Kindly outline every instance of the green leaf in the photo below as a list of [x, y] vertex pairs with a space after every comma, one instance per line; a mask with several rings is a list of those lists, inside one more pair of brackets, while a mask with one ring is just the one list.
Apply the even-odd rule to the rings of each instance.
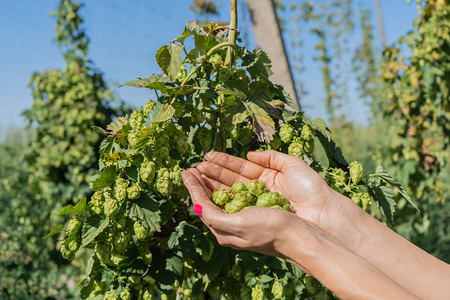
[[269, 143], [273, 140], [273, 136], [276, 132], [275, 128], [275, 124], [273, 120], [264, 109], [259, 106], [255, 103], [250, 102], [245, 104], [249, 112], [251, 117], [255, 123], [255, 129], [257, 134], [260, 141], [267, 143]]
[[135, 80], [127, 82], [119, 86], [120, 87], [124, 86], [133, 87], [149, 88], [154, 89], [163, 90], [167, 87], [163, 84], [170, 82], [170, 80], [165, 74], [161, 73], [162, 74], [152, 74], [148, 79], [142, 78], [138, 78], [138, 80]]
[[167, 76], [173, 81], [175, 81], [179, 72], [181, 65], [182, 65], [181, 54], [183, 46], [178, 44], [173, 44], [169, 45], [164, 45], [157, 51], [156, 58], [157, 63]]
[[247, 70], [253, 79], [260, 77], [268, 80], [269, 76], [273, 74], [271, 70], [271, 62], [266, 53], [260, 49], [256, 49], [251, 52], [246, 52], [242, 58], [242, 66], [246, 67]]
[[317, 130], [319, 131], [316, 131], [316, 136], [319, 140], [325, 152], [328, 159], [329, 165], [330, 166], [336, 166], [346, 171], [348, 167], [348, 163], [344, 157], [340, 148], [336, 146], [336, 145], [333, 140], [323, 134], [321, 130]]
[[44, 239], [45, 239], [51, 236], [59, 233], [63, 230], [64, 226], [61, 224], [58, 225], [58, 226], [54, 228], [51, 232], [44, 237]]
[[127, 125], [128, 124], [128, 120], [127, 117], [119, 117], [108, 125], [107, 128], [107, 129], [111, 130], [111, 132], [115, 134], [119, 131], [122, 130], [123, 126]]
[[75, 206], [73, 206], [70, 204], [65, 207], [59, 211], [56, 215], [57, 216], [67, 215], [74, 214], [80, 214], [84, 212], [86, 207], [86, 198], [82, 198]]
[[164, 103], [166, 104], [162, 104], [159, 102], [155, 102], [155, 105], [153, 109], [149, 114], [147, 118], [146, 125], [147, 129], [152, 127], [152, 123], [156, 122], [163, 122], [168, 120], [172, 117], [175, 112], [175, 110], [170, 104]]
[[178, 276], [181, 276], [183, 271], [183, 264], [182, 259], [176, 256], [174, 256], [169, 258], [166, 261], [166, 269], [173, 272]]
[[133, 202], [129, 210], [129, 216], [132, 218], [136, 218], [144, 222], [144, 226], [145, 225], [151, 230], [156, 231], [160, 231], [161, 214], [159, 206], [155, 201], [155, 200], [145, 195], [144, 194], [141, 198], [134, 201]]
[[265, 283], [269, 282], [273, 280], [273, 278], [267, 275], [263, 274], [264, 275], [260, 275], [259, 278], [259, 282], [261, 283]]
[[100, 155], [103, 154], [110, 154], [113, 147], [114, 142], [114, 138], [110, 136], [103, 139], [103, 140], [100, 145], [99, 150]]
[[326, 138], [330, 139], [330, 131], [327, 127], [325, 121], [321, 118], [315, 118], [317, 119], [309, 120], [304, 120], [305, 123], [310, 125], [314, 130], [318, 131], [323, 134]]
[[85, 247], [91, 243], [107, 226], [109, 223], [109, 218], [107, 217], [103, 219], [103, 218], [97, 215], [95, 215], [86, 219], [86, 221], [83, 225], [82, 239], [82, 243], [80, 247]]
[[116, 177], [116, 171], [114, 167], [108, 167], [104, 168], [100, 174], [101, 175], [92, 176], [91, 179], [91, 188], [95, 191], [96, 191], [100, 190], [106, 187], [110, 187], [114, 182]]
[[381, 165], [378, 165], [376, 169], [375, 175], [377, 176], [397, 189], [403, 198], [409, 202], [416, 210], [420, 211], [416, 205], [412, 200], [409, 195], [405, 189], [399, 182], [395, 181], [389, 173], [388, 174]]
[[367, 182], [368, 186], [368, 191], [370, 195], [383, 215], [387, 218], [389, 222], [392, 222], [392, 218], [395, 211], [396, 202], [395, 202], [393, 193], [391, 188], [390, 188], [383, 182], [379, 178], [375, 177], [370, 177]]

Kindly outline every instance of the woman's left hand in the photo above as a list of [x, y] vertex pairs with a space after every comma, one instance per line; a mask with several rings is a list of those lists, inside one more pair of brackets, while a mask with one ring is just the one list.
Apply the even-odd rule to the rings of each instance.
[[292, 213], [277, 209], [260, 207], [251, 208], [234, 214], [228, 214], [223, 212], [211, 202], [210, 198], [211, 192], [206, 186], [198, 170], [194, 169], [189, 169], [181, 173], [184, 182], [191, 196], [191, 198], [195, 206], [194, 210], [217, 238], [219, 244], [241, 250], [250, 250], [269, 255], [281, 257], [285, 258], [284, 251], [286, 246], [284, 242], [291, 229], [307, 225], [299, 217]]

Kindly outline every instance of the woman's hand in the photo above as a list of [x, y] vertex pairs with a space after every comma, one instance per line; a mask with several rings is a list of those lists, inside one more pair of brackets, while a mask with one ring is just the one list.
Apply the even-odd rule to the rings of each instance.
[[199, 172], [195, 169], [189, 169], [181, 173], [185, 184], [189, 191], [192, 200], [195, 205], [195, 210], [217, 238], [219, 244], [241, 250], [249, 250], [269, 255], [281, 257], [285, 257], [283, 245], [281, 241], [286, 240], [287, 235], [293, 230], [298, 230], [303, 224], [302, 220], [293, 214], [282, 210], [258, 207], [249, 209], [233, 214], [227, 214], [223, 212], [218, 208], [209, 200], [211, 193], [209, 189], [204, 183]]
[[208, 188], [212, 190], [219, 189], [228, 189], [233, 183], [238, 181], [245, 182], [252, 179], [260, 179], [265, 181], [266, 185], [270, 190], [279, 192], [286, 196], [290, 201], [297, 215], [318, 225], [327, 204], [328, 200], [334, 192], [321, 177], [321, 176], [307, 165], [302, 159], [271, 150], [262, 152], [249, 152], [248, 157], [249, 161], [223, 153], [217, 152], [210, 152], [205, 155], [206, 162], [201, 162], [196, 168], [203, 173], [203, 177]]

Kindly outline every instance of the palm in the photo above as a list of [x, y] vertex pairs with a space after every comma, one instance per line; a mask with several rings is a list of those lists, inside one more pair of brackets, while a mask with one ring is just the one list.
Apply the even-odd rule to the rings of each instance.
[[240, 181], [245, 182], [251, 179], [259, 179], [263, 180], [271, 191], [276, 191], [285, 195], [290, 201], [297, 215], [314, 223], [318, 224], [319, 218], [324, 206], [326, 194], [330, 189], [324, 180], [302, 160], [280, 153], [270, 152], [277, 155], [271, 160], [260, 162], [256, 161], [252, 162], [221, 153], [215, 153], [212, 155], [207, 156], [207, 162], [198, 166], [199, 170], [204, 173], [206, 181], [211, 189], [219, 189], [228, 188], [235, 182]]

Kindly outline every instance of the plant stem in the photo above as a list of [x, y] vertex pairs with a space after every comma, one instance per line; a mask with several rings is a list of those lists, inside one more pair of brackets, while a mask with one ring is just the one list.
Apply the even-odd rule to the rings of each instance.
[[[230, 27], [229, 42], [235, 44], [236, 40], [237, 24], [237, 0], [230, 0]], [[225, 60], [225, 65], [230, 65], [230, 68], [233, 63], [233, 59], [234, 59], [231, 49], [229, 49]]]

